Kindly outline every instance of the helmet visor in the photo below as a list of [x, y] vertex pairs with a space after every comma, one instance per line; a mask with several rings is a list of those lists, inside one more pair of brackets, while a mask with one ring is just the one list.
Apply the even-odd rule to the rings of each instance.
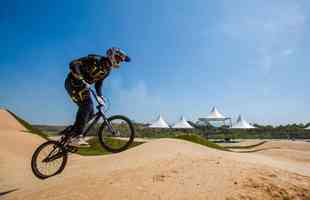
[[118, 64], [124, 61], [124, 60], [121, 56], [117, 55], [115, 55], [114, 58], [117, 64]]
[[114, 57], [116, 62], [119, 64], [121, 62], [125, 62], [123, 61], [128, 62], [130, 61], [130, 58], [128, 56], [124, 55], [125, 56], [115, 55]]

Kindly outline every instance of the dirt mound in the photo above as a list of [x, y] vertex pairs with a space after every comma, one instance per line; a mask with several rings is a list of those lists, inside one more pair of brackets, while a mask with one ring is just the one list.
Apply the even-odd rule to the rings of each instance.
[[[254, 153], [258, 155], [264, 155], [269, 157], [275, 160], [279, 161], [279, 160], [288, 162], [292, 162], [297, 163], [304, 166], [306, 168], [308, 167], [310, 170], [310, 143], [305, 141], [299, 141], [279, 140], [269, 140], [267, 141], [261, 145], [256, 146], [252, 148], [248, 148], [242, 149], [235, 148], [231, 149], [232, 151], [237, 152], [249, 152]], [[245, 143], [252, 145], [259, 143], [258, 139], [257, 141], [251, 140], [253, 141], [246, 141]]]
[[294, 197], [301, 197], [298, 199], [310, 199], [310, 178], [305, 176], [272, 166], [259, 163], [254, 155], [249, 156], [244, 153], [240, 159], [240, 154], [215, 150], [181, 140], [165, 139], [159, 139], [139, 146], [122, 153], [105, 156], [87, 157], [70, 157], [68, 165], [64, 172], [59, 175], [44, 181], [38, 181], [33, 177], [29, 176], [14, 187], [20, 189], [7, 195], [3, 199], [282, 199]]
[[0, 130], [9, 130], [22, 131], [26, 131], [26, 129], [11, 115], [8, 111], [0, 109]]
[[38, 145], [44, 141], [44, 140], [37, 136], [28, 132], [11, 114], [4, 110], [0, 110], [0, 193], [6, 191], [4, 190], [9, 190], [22, 183], [27, 179], [32, 176], [30, 169], [30, 162], [31, 156], [34, 150]]
[[261, 146], [255, 147], [257, 148], [261, 148], [259, 147], [266, 148], [274, 148], [287, 149], [299, 151], [310, 151], [310, 144], [309, 142], [301, 141], [279, 140], [272, 140], [268, 141]]
[[[310, 199], [310, 170], [299, 162], [292, 160], [285, 161], [272, 158], [265, 155], [226, 152], [213, 149], [181, 140], [167, 139], [161, 139], [152, 141], [118, 154], [105, 156], [85, 157], [70, 155], [67, 166], [62, 174], [43, 181], [36, 178], [32, 173], [30, 166], [31, 156], [37, 146], [45, 141], [38, 136], [24, 132], [22, 126], [7, 112], [1, 111], [0, 140], [0, 193], [2, 199], [27, 199], [31, 200], [52, 199], [136, 199], [222, 199], [226, 200], [241, 199]], [[301, 148], [299, 152], [308, 152], [306, 148]], [[286, 147], [291, 144], [277, 144]]]

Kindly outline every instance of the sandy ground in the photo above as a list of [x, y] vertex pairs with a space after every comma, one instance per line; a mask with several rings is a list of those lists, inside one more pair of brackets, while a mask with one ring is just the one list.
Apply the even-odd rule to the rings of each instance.
[[242, 140], [238, 143], [228, 144], [220, 144], [226, 146], [243, 146], [259, 144], [263, 141], [266, 143], [249, 149], [230, 149], [236, 152], [253, 152], [257, 155], [264, 155], [279, 161], [283, 161], [294, 162], [294, 164], [301, 164], [302, 166], [310, 168], [309, 163], [310, 165], [310, 143], [306, 140], [298, 140], [294, 141], [288, 140]]
[[[284, 141], [275, 141], [269, 142], [257, 148], [269, 148], [265, 150], [252, 153], [243, 153], [225, 152], [212, 149], [181, 140], [167, 139], [153, 140], [137, 147], [118, 154], [104, 156], [86, 157], [70, 155], [67, 166], [62, 174], [53, 177], [46, 180], [39, 180], [32, 175], [30, 164], [31, 156], [34, 150], [43, 140], [34, 134], [25, 134], [18, 123], [4, 111], [0, 111], [0, 192], [13, 191], [0, 197], [2, 199], [102, 199], [207, 199], [213, 200], [218, 199], [228, 200], [247, 199], [310, 199], [310, 164], [309, 160], [310, 144], [305, 142], [295, 143]], [[8, 121], [9, 126], [2, 123]], [[282, 151], [278, 151], [280, 147]]]

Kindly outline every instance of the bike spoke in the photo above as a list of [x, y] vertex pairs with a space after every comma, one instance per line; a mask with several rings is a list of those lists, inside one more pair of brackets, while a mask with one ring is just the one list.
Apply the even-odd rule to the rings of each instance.
[[57, 156], [57, 154], [61, 154], [61, 150], [55, 145], [51, 145], [47, 146], [43, 149], [42, 150], [38, 156], [37, 163], [37, 167], [40, 172], [45, 175], [48, 176], [54, 173], [58, 170], [63, 160], [62, 156], [61, 155]]
[[128, 119], [122, 116], [115, 116], [108, 119], [107, 123], [103, 126], [101, 130], [100, 137], [102, 144], [104, 147], [113, 152], [117, 152], [123, 149], [128, 147], [129, 144], [131, 144], [134, 135], [133, 134], [133, 129], [130, 123]]

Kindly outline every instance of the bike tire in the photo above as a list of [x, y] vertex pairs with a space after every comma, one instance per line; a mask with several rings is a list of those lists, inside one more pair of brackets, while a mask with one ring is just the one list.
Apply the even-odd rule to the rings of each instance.
[[[37, 178], [41, 179], [45, 179], [58, 174], [62, 172], [65, 167], [68, 158], [68, 154], [64, 147], [59, 142], [55, 141], [47, 141], [39, 146], [35, 151], [32, 157], [31, 163], [31, 167], [34, 174]], [[45, 174], [39, 170], [38, 165], [37, 166], [38, 157], [41, 151], [45, 148], [49, 146], [50, 145], [54, 145], [53, 148], [55, 148], [55, 147], [61, 151], [61, 158], [63, 158], [61, 163], [58, 169], [54, 170], [56, 171], [50, 174]]]
[[127, 116], [117, 115], [115, 115], [108, 118], [107, 121], [111, 124], [112, 121], [117, 120], [122, 120], [128, 127], [129, 134], [128, 139], [129, 140], [121, 140], [123, 141], [127, 141], [120, 147], [112, 147], [109, 145], [108, 145], [103, 136], [103, 132], [107, 125], [106, 123], [102, 123], [102, 124], [99, 129], [98, 134], [99, 139], [101, 146], [107, 150], [108, 151], [113, 153], [117, 153], [125, 150], [132, 144], [135, 136], [135, 133], [133, 125], [129, 118], [125, 117]]

